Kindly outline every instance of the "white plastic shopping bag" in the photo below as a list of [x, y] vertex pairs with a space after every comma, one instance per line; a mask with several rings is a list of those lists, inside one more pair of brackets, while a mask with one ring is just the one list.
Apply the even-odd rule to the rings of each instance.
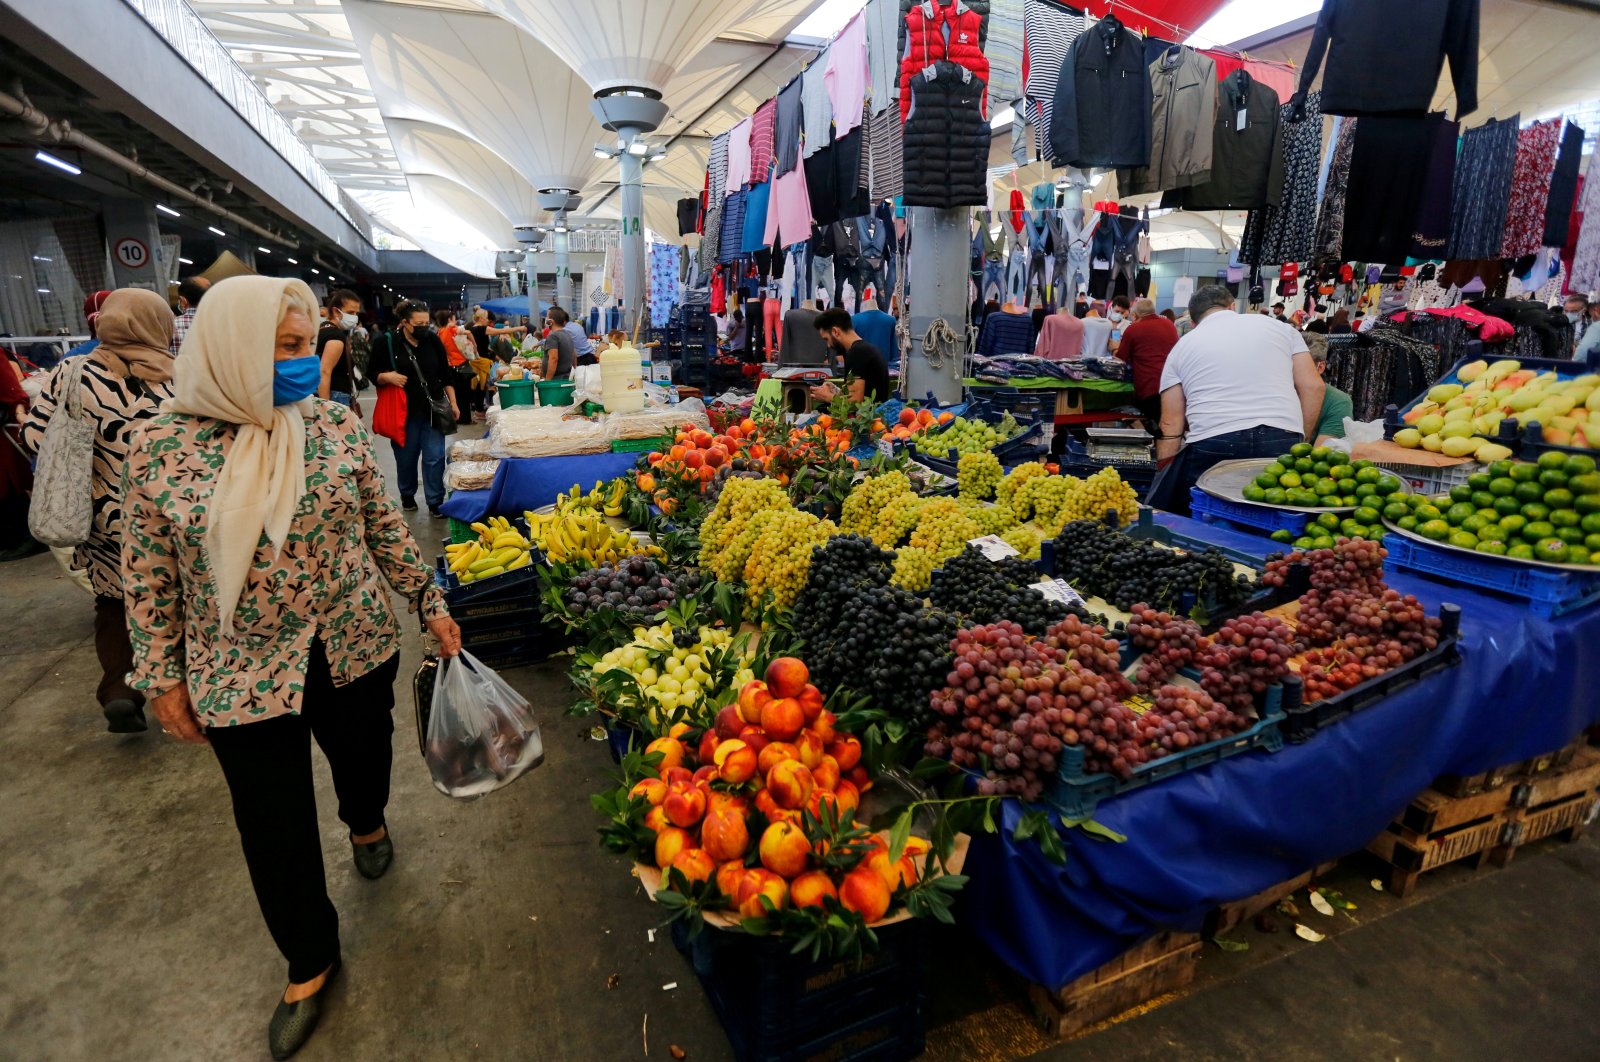
[[440, 792], [457, 799], [472, 799], [504, 787], [543, 761], [542, 737], [528, 702], [493, 671], [464, 650], [457, 656], [444, 661], [434, 688], [427, 727], [425, 757], [433, 783]]

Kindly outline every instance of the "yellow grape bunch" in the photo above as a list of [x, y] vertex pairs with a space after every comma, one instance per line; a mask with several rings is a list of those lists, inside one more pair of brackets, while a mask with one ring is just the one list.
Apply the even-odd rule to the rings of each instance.
[[993, 497], [996, 489], [1002, 478], [1002, 471], [1000, 461], [991, 451], [963, 454], [958, 460], [958, 496], [965, 501], [985, 501]]
[[892, 584], [914, 592], [926, 591], [930, 587], [932, 573], [936, 566], [935, 558], [931, 552], [926, 549], [907, 546], [897, 550], [891, 578]]
[[966, 499], [957, 499], [962, 509], [978, 526], [981, 534], [1000, 534], [1016, 526], [1018, 522], [1016, 515], [1008, 506], [971, 501]]
[[1020, 521], [1030, 518], [1031, 512], [1018, 501], [1018, 495], [1024, 485], [1032, 479], [1048, 475], [1048, 471], [1042, 463], [1034, 461], [1018, 465], [1005, 475], [998, 486], [996, 498], [999, 503], [1012, 509]]
[[1041, 553], [1042, 538], [1039, 532], [1026, 525], [1020, 525], [1001, 533], [1002, 540], [1016, 549], [1023, 558], [1030, 560], [1039, 560]]
[[928, 551], [938, 563], [959, 553], [970, 539], [979, 537], [982, 533], [977, 524], [966, 514], [955, 500], [947, 498], [935, 498], [924, 503], [921, 515], [910, 537], [910, 546]]

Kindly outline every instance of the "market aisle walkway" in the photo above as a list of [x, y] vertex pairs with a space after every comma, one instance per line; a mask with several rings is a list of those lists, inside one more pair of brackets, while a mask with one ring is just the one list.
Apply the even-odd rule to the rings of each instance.
[[[0, 1059], [219, 1060], [266, 1058], [263, 1030], [284, 971], [255, 909], [222, 781], [211, 754], [150, 735], [108, 736], [96, 708], [90, 601], [44, 556], [4, 565], [8, 604], [0, 629], [0, 908], [8, 914], [0, 967]], [[393, 824], [398, 860], [385, 880], [367, 883], [355, 874], [319, 753], [319, 791], [330, 889], [340, 912], [347, 970], [326, 1020], [301, 1059], [612, 1061], [660, 1057], [675, 1043], [695, 1062], [726, 1061], [729, 1047], [690, 972], [663, 934], [647, 939], [657, 916], [619, 860], [598, 848], [588, 795], [602, 787], [610, 759], [581, 722], [563, 716], [571, 695], [560, 663], [508, 673], [540, 713], [547, 764], [505, 792], [472, 804], [455, 804], [433, 791], [417, 752], [407, 679], [397, 687]], [[1506, 1058], [1509, 1046], [1539, 1061], [1590, 1058], [1600, 1033], [1591, 984], [1600, 953], [1593, 896], [1600, 869], [1600, 845], [1593, 840], [1525, 859], [1278, 962], [1256, 967], [1147, 1014], [1045, 1054], [1048, 1058], [1409, 1059]], [[1045, 1046], [1020, 1007], [970, 1002], [1008, 984], [988, 962], [951, 940], [938, 969], [930, 1059], [1014, 1058]], [[444, 527], [423, 514], [412, 521], [424, 543], [438, 542]], [[402, 676], [414, 669], [420, 651], [416, 634], [406, 635]]]

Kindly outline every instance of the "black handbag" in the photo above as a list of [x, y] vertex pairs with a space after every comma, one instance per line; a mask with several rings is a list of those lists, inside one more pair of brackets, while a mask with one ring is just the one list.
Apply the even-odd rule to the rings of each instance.
[[451, 408], [448, 396], [441, 394], [436, 396], [431, 389], [427, 378], [421, 371], [414, 349], [408, 349], [408, 354], [419, 381], [422, 390], [429, 403], [429, 422], [431, 427], [445, 435], [450, 435], [456, 433], [458, 426], [456, 417]]

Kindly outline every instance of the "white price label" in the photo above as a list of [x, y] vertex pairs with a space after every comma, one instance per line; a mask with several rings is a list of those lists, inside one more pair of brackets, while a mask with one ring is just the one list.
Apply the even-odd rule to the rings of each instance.
[[879, 453], [887, 457], [893, 457], [894, 453], [894, 448], [893, 441], [889, 438], [885, 437], [878, 440], [876, 445]]
[[1019, 555], [1019, 551], [994, 534], [968, 540], [968, 545], [977, 547], [988, 560], [995, 561]]
[[1032, 589], [1040, 593], [1048, 599], [1068, 605], [1078, 605], [1083, 604], [1084, 600], [1078, 592], [1069, 584], [1065, 581], [1060, 579], [1048, 579], [1032, 585]]

